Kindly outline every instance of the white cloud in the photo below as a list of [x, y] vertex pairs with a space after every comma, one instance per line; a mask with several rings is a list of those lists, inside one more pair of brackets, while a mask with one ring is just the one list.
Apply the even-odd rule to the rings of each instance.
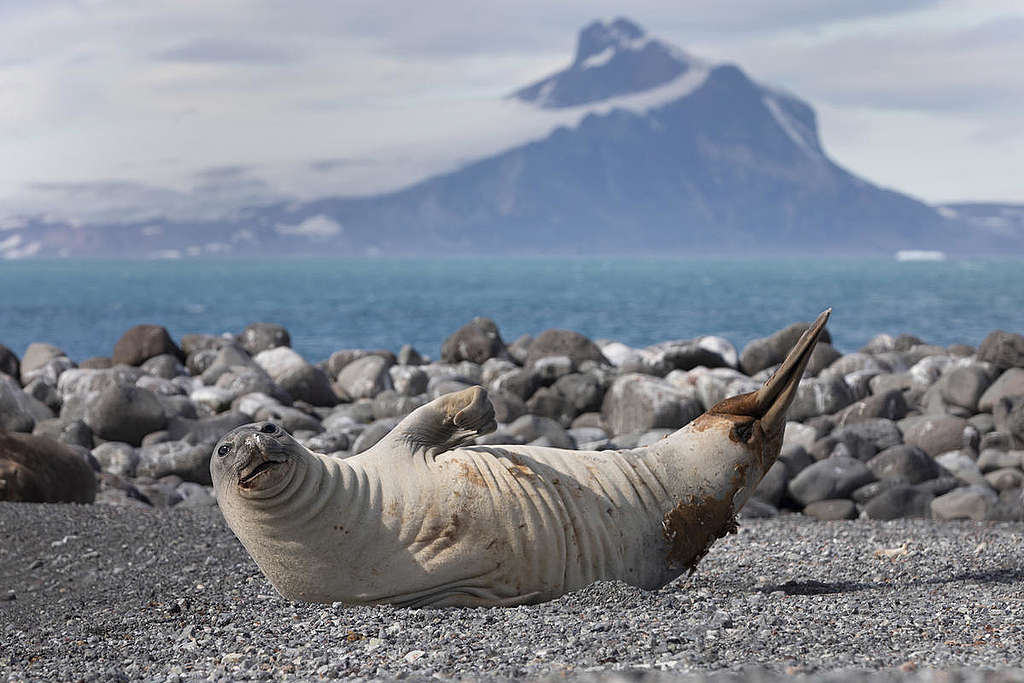
[[[128, 204], [138, 220], [151, 213], [135, 204], [186, 214], [296, 197], [361, 194], [395, 188], [523, 138], [524, 129], [498, 106], [500, 97], [569, 63], [578, 28], [598, 17], [608, 18], [624, 11], [621, 1], [551, 3], [539, 0], [491, 3], [487, 12], [467, 11], [462, 1], [433, 2], [217, 0], [200, 3], [141, 3], [122, 0], [64, 2], [11, 0], [0, 5], [0, 201], [9, 213], [43, 209], [69, 216], [88, 204], [91, 216], [124, 213]], [[1023, 190], [1008, 187], [1005, 158], [1024, 157], [1022, 124], [1016, 115], [1024, 106], [1024, 46], [1018, 37], [1024, 12], [1016, 0], [915, 0], [911, 2], [824, 0], [737, 1], [693, 0], [684, 12], [667, 0], [638, 0], [627, 8], [631, 17], [653, 33], [710, 60], [737, 62], [756, 78], [786, 88], [818, 107], [829, 152], [867, 176], [934, 200], [974, 197], [1024, 200]], [[972, 165], [952, 194], [952, 179], [936, 177], [935, 166], [951, 162]], [[73, 185], [117, 178], [126, 184], [89, 193], [71, 189]], [[893, 111], [927, 117], [932, 138], [919, 134], [913, 117], [895, 118]], [[336, 158], [373, 161], [311, 169], [311, 161]], [[855, 126], [865, 127], [864, 144], [837, 136]], [[239, 167], [241, 174], [196, 174], [219, 167]], [[897, 152], [875, 146], [886, 140], [904, 140]], [[995, 168], [981, 161], [997, 152]]]
[[308, 218], [295, 225], [277, 225], [275, 231], [283, 235], [295, 235], [316, 238], [325, 238], [337, 235], [342, 232], [342, 226], [336, 221], [324, 215], [320, 214]]

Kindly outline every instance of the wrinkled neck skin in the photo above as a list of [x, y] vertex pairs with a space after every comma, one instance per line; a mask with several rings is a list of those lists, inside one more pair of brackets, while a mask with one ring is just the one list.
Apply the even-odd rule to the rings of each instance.
[[357, 553], [373, 541], [372, 537], [379, 533], [380, 519], [366, 513], [375, 509], [374, 499], [379, 500], [379, 487], [371, 485], [365, 476], [342, 461], [306, 451], [295, 462], [291, 475], [280, 485], [266, 491], [243, 492], [232, 482], [217, 497], [228, 524], [257, 564], [278, 591], [287, 598], [301, 600], [316, 600], [324, 598], [322, 582], [327, 575], [340, 582], [356, 581], [360, 578], [344, 576], [347, 564], [330, 558], [344, 557], [346, 553]]

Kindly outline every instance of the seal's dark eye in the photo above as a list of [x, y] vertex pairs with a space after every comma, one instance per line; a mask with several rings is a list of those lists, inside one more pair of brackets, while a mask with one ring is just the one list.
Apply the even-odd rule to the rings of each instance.
[[267, 423], [262, 427], [260, 431], [267, 434], [272, 434], [276, 433], [278, 429], [277, 426], [272, 423]]
[[230, 451], [230, 447], [228, 444], [224, 444], [219, 447], [217, 451], [218, 455], [223, 456], [227, 455]]

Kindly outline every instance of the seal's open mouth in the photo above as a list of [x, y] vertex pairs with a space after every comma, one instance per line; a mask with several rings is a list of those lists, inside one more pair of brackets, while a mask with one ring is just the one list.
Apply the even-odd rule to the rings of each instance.
[[263, 473], [270, 470], [275, 466], [281, 464], [280, 462], [269, 460], [264, 460], [251, 469], [248, 473], [240, 477], [239, 483], [243, 488], [247, 488]]

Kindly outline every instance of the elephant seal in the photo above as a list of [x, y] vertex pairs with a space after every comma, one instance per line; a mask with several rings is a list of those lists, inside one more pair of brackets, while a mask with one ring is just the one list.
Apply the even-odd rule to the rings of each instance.
[[81, 503], [93, 503], [96, 495], [97, 482], [93, 471], [88, 462], [65, 444], [44, 436], [0, 431], [0, 501], [50, 503], [66, 502]]
[[216, 444], [210, 465], [217, 498], [226, 521], [275, 588], [286, 598], [311, 602], [386, 603], [407, 606], [494, 606], [542, 602], [597, 581], [614, 579], [655, 590], [696, 565], [716, 539], [736, 529], [735, 516], [779, 454], [787, 411], [831, 308], [818, 317], [773, 376], [758, 391], [726, 399], [683, 428], [647, 447], [618, 451], [586, 452], [527, 446], [465, 446], [472, 439], [495, 428], [493, 409], [480, 386], [443, 396], [413, 411], [373, 448], [344, 461], [310, 452], [271, 421], [238, 427]]

